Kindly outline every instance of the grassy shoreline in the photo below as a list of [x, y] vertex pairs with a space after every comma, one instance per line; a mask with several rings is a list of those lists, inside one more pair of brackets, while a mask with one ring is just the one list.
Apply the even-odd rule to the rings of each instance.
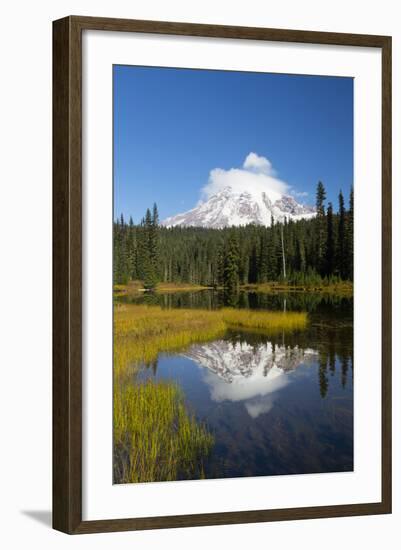
[[330, 294], [345, 295], [353, 296], [353, 283], [349, 281], [344, 282], [325, 284], [296, 285], [277, 283], [250, 284], [241, 286], [241, 290], [264, 293], [297, 292]]
[[[213, 287], [198, 285], [187, 283], [158, 283], [153, 292], [160, 293], [190, 292], [194, 292], [213, 289]], [[113, 288], [114, 297], [125, 296], [139, 296], [144, 293], [149, 292], [149, 290], [145, 289], [142, 282], [135, 280], [125, 284], [115, 284]]]
[[[296, 285], [278, 282], [263, 283], [240, 285], [237, 290], [244, 291], [270, 294], [279, 293], [292, 293], [296, 292], [337, 294], [338, 295], [349, 296], [353, 296], [353, 283], [350, 281], [337, 282], [339, 283]], [[154, 291], [157, 294], [162, 294], [186, 292], [196, 292], [206, 290], [217, 290], [224, 291], [223, 287], [214, 287], [198, 285], [187, 283], [158, 283]], [[148, 291], [144, 288], [142, 281], [131, 281], [125, 285], [114, 285], [114, 297], [129, 296], [139, 296]]]
[[136, 383], [136, 374], [141, 364], [150, 364], [157, 359], [159, 352], [176, 352], [193, 343], [220, 338], [232, 327], [262, 331], [302, 329], [307, 325], [307, 313], [242, 310], [227, 308], [212, 311], [188, 309], [163, 309], [158, 306], [130, 304], [115, 304], [114, 315], [114, 482], [119, 483], [161, 481], [184, 477], [201, 478], [203, 474], [202, 464], [213, 445], [213, 437], [204, 424], [198, 422], [187, 408], [180, 390], [173, 382], [155, 382]]
[[214, 443], [213, 437], [204, 424], [197, 422], [193, 414], [188, 412], [181, 389], [176, 384], [167, 382], [149, 382], [145, 384], [128, 384], [114, 392], [114, 480], [118, 483], [127, 483], [175, 480], [179, 477], [195, 475], [202, 477], [203, 470], [202, 466], [203, 460], [209, 453]]
[[137, 365], [154, 361], [160, 352], [172, 352], [177, 351], [191, 344], [221, 337], [231, 327], [254, 329], [269, 331], [303, 329], [307, 323], [307, 313], [301, 312], [262, 311], [242, 309], [224, 308], [216, 310], [188, 309], [164, 309], [159, 306], [130, 304], [117, 304], [114, 311], [114, 366], [116, 374], [121, 374], [128, 365]]

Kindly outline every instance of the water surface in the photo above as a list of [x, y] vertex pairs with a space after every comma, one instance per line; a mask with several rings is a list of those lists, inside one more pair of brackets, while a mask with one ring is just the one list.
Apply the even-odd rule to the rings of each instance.
[[[138, 381], [150, 379], [175, 381], [183, 390], [188, 408], [194, 413], [199, 421], [205, 422], [216, 440], [210, 456], [204, 463], [205, 478], [353, 471], [353, 422], [352, 299], [300, 293], [271, 295], [251, 293], [242, 293], [236, 297], [238, 307], [247, 307], [252, 309], [299, 310], [309, 311], [309, 324], [307, 330], [264, 334], [253, 331], [230, 330], [220, 339], [191, 346], [174, 355], [160, 354], [157, 361], [150, 365], [144, 365]], [[141, 301], [154, 301], [165, 307], [201, 307], [213, 309], [225, 304], [225, 297], [211, 290], [195, 293], [170, 294], [140, 297]]]

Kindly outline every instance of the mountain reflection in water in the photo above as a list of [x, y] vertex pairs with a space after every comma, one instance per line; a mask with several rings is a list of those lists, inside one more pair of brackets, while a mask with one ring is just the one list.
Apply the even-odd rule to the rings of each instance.
[[205, 368], [204, 379], [210, 390], [211, 400], [218, 402], [227, 400], [237, 402], [242, 400], [249, 415], [254, 418], [270, 411], [273, 405], [272, 394], [287, 385], [290, 381], [289, 374], [301, 365], [305, 365], [316, 359], [318, 355], [317, 350], [307, 349], [303, 350], [296, 346], [292, 348], [267, 342], [253, 345], [243, 342], [233, 342], [225, 340], [218, 340], [211, 343], [191, 346], [183, 355]]
[[[284, 311], [284, 302], [287, 310], [304, 310], [309, 312], [309, 323], [304, 331], [264, 334], [259, 332], [232, 330], [218, 340], [193, 345], [174, 354], [161, 353], [156, 361], [144, 366], [139, 379], [167, 380], [176, 383], [182, 390], [188, 408], [200, 422], [205, 422], [214, 436], [215, 442], [211, 455], [204, 464], [204, 477], [211, 478], [340, 472], [353, 471], [353, 307], [350, 299], [305, 294], [282, 296], [242, 294], [243, 307]], [[203, 307], [212, 309], [220, 304], [220, 296], [213, 292], [205, 292], [192, 296], [158, 296], [165, 307]]]

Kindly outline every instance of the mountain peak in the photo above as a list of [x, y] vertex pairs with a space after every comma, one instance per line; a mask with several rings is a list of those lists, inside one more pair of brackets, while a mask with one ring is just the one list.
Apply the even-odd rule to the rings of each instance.
[[264, 191], [248, 189], [236, 189], [228, 185], [211, 195], [207, 200], [200, 202], [197, 206], [190, 210], [165, 219], [161, 224], [168, 227], [179, 226], [194, 226], [210, 228], [220, 228], [232, 226], [240, 226], [251, 224], [270, 226], [272, 216], [275, 221], [294, 220], [314, 217], [316, 213], [313, 207], [299, 204], [292, 196], [283, 194], [273, 190]]

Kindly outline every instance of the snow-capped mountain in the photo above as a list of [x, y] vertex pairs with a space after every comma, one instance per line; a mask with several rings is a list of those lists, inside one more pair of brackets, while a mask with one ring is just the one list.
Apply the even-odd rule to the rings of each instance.
[[301, 364], [306, 364], [317, 357], [318, 351], [311, 349], [302, 349], [297, 346], [293, 347], [274, 345], [269, 342], [253, 345], [243, 342], [232, 342], [225, 340], [219, 340], [210, 343], [193, 345], [182, 355], [194, 361], [199, 365], [206, 368], [228, 383], [242, 383], [253, 380], [270, 379], [279, 374], [293, 371]]
[[196, 362], [200, 367], [204, 368], [204, 379], [209, 387], [211, 400], [219, 402], [228, 401], [242, 401], [252, 419], [269, 412], [273, 406], [276, 392], [286, 386], [291, 381], [291, 373], [301, 365], [309, 365], [318, 358], [318, 351], [311, 349], [302, 349], [298, 347], [274, 346], [269, 342], [253, 345], [243, 342], [232, 342], [224, 340], [220, 340], [210, 343], [194, 345], [182, 355]]
[[282, 194], [276, 191], [246, 190], [238, 190], [228, 185], [218, 192], [212, 195], [205, 201], [200, 203], [194, 208], [189, 211], [167, 218], [161, 224], [168, 227], [177, 226], [194, 226], [210, 228], [221, 228], [229, 226], [237, 226], [251, 224], [270, 226], [272, 217], [276, 221], [307, 219], [314, 217], [317, 213], [313, 207], [300, 204], [291, 196]]

